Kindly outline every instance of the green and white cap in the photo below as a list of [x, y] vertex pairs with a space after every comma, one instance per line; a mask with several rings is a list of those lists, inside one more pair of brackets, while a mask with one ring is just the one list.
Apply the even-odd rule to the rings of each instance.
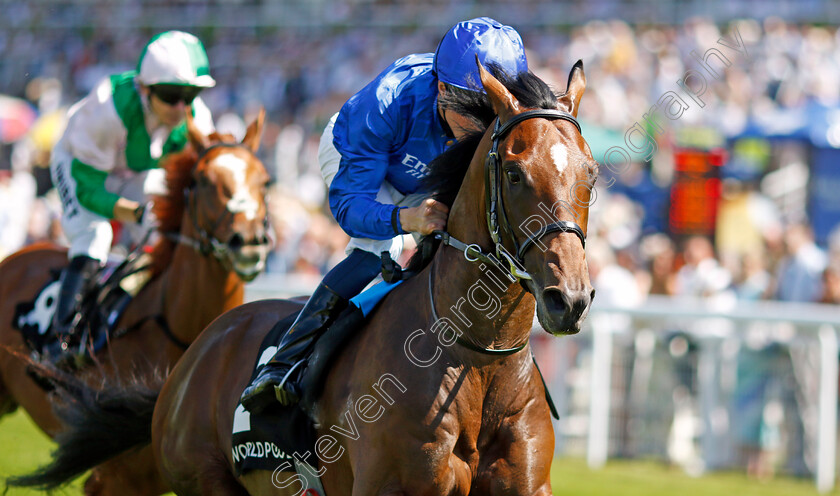
[[207, 88], [215, 86], [216, 82], [210, 75], [208, 58], [202, 43], [198, 38], [191, 34], [180, 31], [167, 31], [154, 36], [144, 48], [137, 66], [137, 80], [144, 85], [163, 84], [172, 84]]

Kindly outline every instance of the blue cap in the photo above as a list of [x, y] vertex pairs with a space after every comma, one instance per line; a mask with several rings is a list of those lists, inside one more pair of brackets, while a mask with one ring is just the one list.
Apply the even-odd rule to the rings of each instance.
[[480, 62], [484, 65], [495, 64], [511, 76], [528, 70], [527, 61], [521, 37], [514, 28], [501, 24], [487, 16], [460, 22], [447, 32], [438, 46], [435, 55], [433, 69], [439, 81], [464, 89], [482, 91], [475, 59], [477, 55]]

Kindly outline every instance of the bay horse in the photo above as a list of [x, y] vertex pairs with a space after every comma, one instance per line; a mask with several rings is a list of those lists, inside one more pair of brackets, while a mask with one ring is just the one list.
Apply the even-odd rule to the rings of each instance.
[[[169, 194], [156, 198], [153, 209], [159, 221], [160, 238], [152, 252], [152, 265], [156, 274], [127, 307], [116, 329], [134, 329], [111, 341], [97, 356], [99, 367], [89, 367], [78, 372], [84, 381], [98, 381], [103, 373], [123, 380], [170, 369], [182, 355], [184, 350], [214, 318], [243, 303], [245, 281], [253, 279], [264, 267], [269, 247], [266, 222], [265, 188], [269, 177], [257, 155], [265, 114], [262, 109], [239, 145], [230, 137], [216, 133], [206, 136], [195, 127], [191, 117], [187, 117], [188, 147], [162, 159], [161, 165], [165, 170]], [[50, 273], [61, 270], [68, 261], [66, 249], [45, 243], [28, 247], [5, 259], [0, 266], [0, 371], [0, 416], [22, 406], [41, 429], [53, 437], [62, 427], [52, 412], [50, 396], [26, 374], [28, 352], [21, 333], [12, 327], [16, 304], [33, 299], [50, 280]], [[155, 495], [169, 491], [157, 473], [151, 450], [144, 449], [108, 461], [97, 467], [85, 485], [85, 493], [91, 495]]]
[[[577, 333], [594, 297], [584, 253], [588, 208], [598, 169], [575, 118], [586, 85], [582, 62], [577, 62], [570, 73], [566, 92], [558, 97], [531, 72], [510, 76], [479, 66], [480, 80], [487, 94], [482, 108], [472, 103], [449, 107], [481, 124], [478, 132], [458, 143], [430, 164], [429, 184], [436, 198], [451, 206], [447, 230], [425, 238], [407, 269], [420, 272], [391, 291], [341, 352], [310, 412], [318, 434], [313, 453], [293, 454], [318, 468], [326, 495], [551, 495], [549, 473], [555, 443], [543, 381], [533, 361], [529, 341], [535, 310], [543, 329], [556, 336]], [[278, 321], [301, 307], [293, 301], [265, 300], [240, 306], [216, 319], [192, 345], [156, 395], [147, 389], [102, 389], [86, 395], [91, 411], [105, 414], [109, 403], [111, 415], [122, 418], [109, 428], [98, 426], [93, 415], [79, 428], [100, 429], [100, 437], [110, 439], [120, 432], [132, 434], [113, 453], [151, 441], [161, 472], [176, 493], [185, 496], [275, 495], [312, 494], [286, 461], [273, 471], [255, 470], [235, 475], [231, 429], [239, 396], [250, 379], [262, 340]], [[82, 449], [69, 455], [85, 457]]]

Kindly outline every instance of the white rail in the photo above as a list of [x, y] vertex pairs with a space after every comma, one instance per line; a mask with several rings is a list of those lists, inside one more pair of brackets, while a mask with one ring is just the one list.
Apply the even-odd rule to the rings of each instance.
[[[588, 461], [591, 467], [601, 467], [607, 460], [609, 433], [610, 369], [612, 362], [612, 340], [610, 336], [614, 331], [608, 320], [600, 317], [621, 315], [631, 317], [633, 321], [662, 322], [678, 322], [689, 325], [700, 320], [714, 319], [735, 324], [736, 329], [742, 325], [760, 322], [771, 323], [786, 323], [795, 327], [797, 332], [812, 333], [819, 343], [819, 361], [817, 460], [814, 480], [819, 491], [824, 494], [834, 488], [836, 475], [838, 392], [838, 345], [837, 330], [840, 326], [840, 307], [828, 305], [770, 302], [742, 303], [726, 308], [707, 301], [651, 296], [640, 306], [631, 308], [606, 306], [594, 304], [589, 319], [593, 334], [593, 350], [589, 433], [588, 438]], [[701, 346], [698, 367], [698, 392], [704, 424], [702, 444], [705, 457], [714, 455], [716, 444], [712, 423], [714, 414], [710, 405], [719, 370], [714, 358], [716, 342], [723, 336], [711, 333], [706, 335], [693, 331]]]

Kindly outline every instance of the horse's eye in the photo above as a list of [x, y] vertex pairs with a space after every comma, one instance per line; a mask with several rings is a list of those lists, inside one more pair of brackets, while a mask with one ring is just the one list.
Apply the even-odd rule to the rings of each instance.
[[506, 173], [508, 179], [511, 184], [518, 184], [521, 180], [519, 173], [513, 170], [507, 170]]

